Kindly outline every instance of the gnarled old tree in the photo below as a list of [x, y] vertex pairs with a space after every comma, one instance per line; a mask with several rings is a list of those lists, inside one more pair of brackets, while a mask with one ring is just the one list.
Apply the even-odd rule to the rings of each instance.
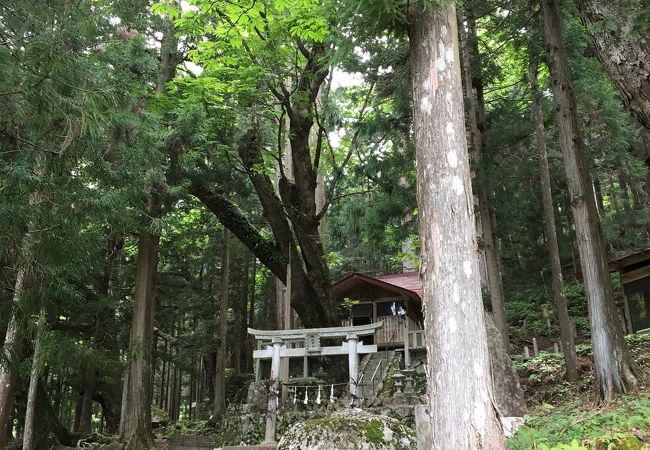
[[597, 389], [604, 400], [611, 400], [635, 386], [637, 382], [624, 338], [616, 307], [609, 273], [604, 239], [596, 207], [588, 165], [578, 120], [575, 95], [573, 90], [566, 51], [563, 39], [558, 0], [541, 0], [541, 6], [545, 46], [552, 78], [551, 86], [558, 114], [559, 139], [565, 167], [582, 270], [589, 309]]
[[596, 55], [603, 65], [607, 74], [619, 91], [626, 107], [646, 129], [650, 131], [650, 48], [650, 36], [648, 4], [642, 0], [575, 0], [583, 22], [592, 41]]
[[[269, 13], [245, 8], [233, 15], [246, 14], [251, 15], [251, 19], [266, 24], [264, 28], [257, 27], [248, 33], [228, 15], [228, 8], [235, 8], [236, 3], [215, 6], [217, 16], [226, 24], [230, 34], [240, 33], [243, 41], [241, 45], [248, 60], [240, 63], [276, 68], [278, 62], [264, 61], [258, 46], [282, 46], [290, 49], [291, 67], [277, 69], [282, 76], [266, 80], [260, 102], [274, 101], [281, 111], [276, 124], [279, 143], [286, 139], [289, 144], [293, 178], [289, 179], [282, 165], [282, 154], [273, 156], [280, 166], [277, 189], [264, 165], [269, 146], [254, 121], [251, 131], [239, 141], [238, 153], [243, 167], [254, 188], [261, 205], [264, 217], [271, 230], [272, 238], [266, 236], [246, 218], [233, 201], [227, 199], [218, 185], [211, 185], [199, 177], [194, 177], [190, 191], [280, 280], [285, 281], [287, 276], [287, 262], [291, 263], [291, 303], [304, 325], [310, 327], [339, 325], [339, 319], [331, 291], [329, 271], [319, 229], [320, 221], [327, 209], [327, 201], [321, 209], [317, 209], [316, 191], [324, 134], [319, 126], [318, 139], [311, 139], [316, 119], [318, 93], [328, 74], [327, 48], [322, 37], [310, 38], [299, 37], [287, 39], [290, 30], [277, 30], [283, 19], [268, 23]], [[320, 9], [320, 2], [312, 2], [311, 8]], [[323, 32], [310, 30], [309, 36]], [[285, 115], [288, 119], [288, 127], [284, 129]], [[283, 145], [278, 145], [278, 152], [282, 153]]]
[[506, 449], [493, 400], [486, 332], [478, 268], [478, 256], [465, 128], [455, 5], [449, 5], [423, 8], [420, 4], [409, 10], [409, 38], [412, 66], [413, 117], [415, 134], [420, 236], [422, 244], [421, 270], [428, 365], [428, 396], [432, 427], [432, 448], [449, 449]]

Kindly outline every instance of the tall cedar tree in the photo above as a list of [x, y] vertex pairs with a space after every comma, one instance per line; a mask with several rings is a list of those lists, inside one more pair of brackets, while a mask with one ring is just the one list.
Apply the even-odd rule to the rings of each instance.
[[550, 173], [548, 162], [541, 94], [538, 87], [538, 60], [536, 52], [529, 40], [529, 77], [531, 88], [533, 121], [535, 128], [535, 141], [538, 154], [541, 193], [544, 216], [544, 227], [551, 271], [551, 280], [554, 302], [559, 322], [562, 346], [566, 368], [566, 379], [574, 382], [578, 377], [578, 364], [573, 329], [570, 320], [565, 292], [555, 221], [554, 207], [552, 197]]
[[428, 360], [428, 397], [434, 448], [449, 449], [505, 449], [505, 442], [493, 403], [485, 323], [478, 272], [478, 256], [465, 128], [455, 5], [424, 8], [414, 5], [409, 12], [409, 34], [412, 64], [413, 116], [414, 120], [420, 233], [422, 245], [421, 271], [425, 317], [425, 336]]
[[[141, 232], [138, 241], [138, 255], [136, 261], [136, 274], [133, 301], [134, 305], [129, 345], [127, 370], [125, 375], [120, 436], [120, 440], [126, 449], [139, 449], [154, 447], [151, 424], [151, 402], [152, 390], [151, 385], [153, 333], [158, 258], [159, 234], [150, 229], [151, 223], [147, 223]], [[165, 92], [165, 84], [175, 76], [177, 48], [177, 39], [174, 35], [175, 31], [172, 23], [166, 20], [161, 43], [161, 58], [159, 78], [157, 89], [160, 93]], [[162, 202], [159, 186], [153, 186], [147, 202], [147, 217], [154, 220], [161, 216]]]
[[[466, 13], [465, 22], [466, 28], [460, 27], [462, 64], [465, 91], [468, 102], [468, 117], [471, 147], [474, 157], [480, 168], [476, 188], [479, 206], [483, 248], [486, 261], [488, 287], [494, 321], [501, 335], [504, 347], [509, 352], [509, 338], [499, 257], [497, 252], [496, 237], [494, 231], [494, 214], [488, 180], [486, 159], [484, 155], [486, 151], [486, 135], [487, 125], [483, 93], [483, 81], [476, 26], [472, 2], [468, 2], [465, 9]], [[462, 18], [462, 13], [458, 15]]]
[[541, 0], [541, 6], [545, 46], [552, 78], [551, 86], [558, 114], [558, 123], [560, 146], [563, 156], [577, 238], [581, 266], [589, 309], [597, 389], [598, 394], [608, 401], [636, 386], [637, 382], [624, 338], [614, 299], [603, 235], [597, 211], [577, 114], [576, 104], [563, 37], [558, 0]]

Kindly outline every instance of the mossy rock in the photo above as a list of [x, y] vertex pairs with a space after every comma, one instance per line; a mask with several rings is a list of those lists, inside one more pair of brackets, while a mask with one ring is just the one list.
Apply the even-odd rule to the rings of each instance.
[[290, 428], [280, 441], [278, 445], [278, 450], [408, 450], [416, 448], [416, 438], [413, 430], [403, 425], [395, 419], [385, 416], [371, 414], [360, 410], [339, 411], [327, 417], [307, 420], [299, 423]]

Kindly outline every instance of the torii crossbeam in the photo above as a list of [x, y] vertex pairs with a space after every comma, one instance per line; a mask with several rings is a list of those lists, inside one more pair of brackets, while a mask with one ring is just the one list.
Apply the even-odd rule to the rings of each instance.
[[[348, 354], [350, 387], [350, 393], [353, 399], [357, 398], [358, 390], [358, 354], [377, 353], [377, 345], [366, 345], [359, 341], [359, 336], [374, 335], [377, 329], [383, 327], [383, 321], [371, 324], [357, 326], [322, 328], [283, 330], [259, 330], [248, 328], [248, 334], [254, 335], [257, 341], [271, 341], [271, 345], [264, 349], [254, 351], [253, 358], [258, 361], [265, 359], [271, 359], [271, 371], [272, 391], [273, 395], [269, 397], [267, 421], [265, 433], [265, 442], [275, 442], [275, 425], [278, 400], [281, 358], [286, 357], [293, 357], [341, 355]], [[321, 338], [344, 338], [347, 340], [340, 346], [329, 346], [321, 347], [320, 342]], [[285, 344], [291, 342], [304, 342], [303, 348], [288, 348]]]

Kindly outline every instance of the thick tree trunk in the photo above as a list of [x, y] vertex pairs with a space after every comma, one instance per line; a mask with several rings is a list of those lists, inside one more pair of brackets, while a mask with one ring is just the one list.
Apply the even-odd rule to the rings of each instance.
[[428, 395], [433, 434], [432, 448], [449, 449], [505, 449], [505, 444], [494, 406], [480, 283], [478, 276], [478, 254], [465, 129], [455, 6], [448, 5], [424, 8], [415, 6], [410, 9], [410, 41], [412, 68], [413, 113], [416, 144], [417, 193], [420, 214], [419, 221], [422, 249], [421, 270], [428, 368]]
[[[126, 449], [145, 449], [154, 447], [151, 426], [151, 355], [153, 339], [153, 327], [159, 236], [153, 234], [148, 231], [141, 231], [138, 246], [138, 256], [136, 262], [136, 281], [133, 299], [134, 305], [128, 354], [128, 365], [124, 388], [125, 390], [122, 423], [120, 440]], [[150, 204], [155, 210], [159, 207], [156, 200], [152, 198]], [[157, 217], [157, 213], [153, 212], [151, 217]]]
[[529, 75], [531, 86], [531, 93], [533, 101], [533, 120], [535, 125], [536, 141], [540, 174], [540, 183], [544, 216], [544, 224], [551, 271], [553, 296], [560, 327], [561, 339], [565, 362], [567, 380], [572, 381], [578, 380], [578, 364], [574, 338], [567, 306], [558, 244], [555, 223], [555, 218], [551, 187], [551, 183], [546, 144], [541, 94], [538, 89], [537, 72], [537, 55], [533, 55], [534, 50], [529, 48], [530, 53]]
[[647, 24], [637, 20], [647, 14], [647, 3], [640, 1], [614, 0], [576, 0], [576, 4], [594, 47], [596, 55], [603, 65], [607, 74], [619, 91], [623, 102], [627, 108], [647, 130], [650, 130], [650, 65], [650, 34], [647, 28]]
[[608, 401], [636, 386], [637, 382], [629, 356], [614, 301], [614, 296], [607, 266], [607, 258], [602, 231], [598, 217], [581, 134], [578, 123], [575, 95], [572, 87], [566, 52], [564, 46], [558, 0], [541, 0], [545, 44], [552, 78], [551, 86], [558, 113], [558, 122], [560, 145], [563, 155], [576, 231], [577, 240], [589, 309], [597, 390], [604, 400]]
[[223, 419], [226, 409], [225, 375], [226, 357], [227, 327], [229, 292], [230, 252], [230, 232], [224, 227], [223, 236], [222, 271], [221, 296], [219, 308], [219, 322], [218, 335], [216, 341], [216, 349], [214, 387], [214, 401], [212, 419], [215, 423]]
[[37, 332], [34, 349], [33, 359], [29, 385], [25, 418], [25, 423], [23, 433], [23, 450], [31, 450], [35, 449], [34, 434], [35, 421], [36, 413], [37, 391], [38, 387], [41, 361], [41, 352], [43, 333], [45, 325], [45, 310], [41, 307], [37, 328]]
[[[468, 117], [471, 147], [474, 157], [485, 171], [485, 161], [483, 157], [486, 148], [486, 140], [484, 132], [487, 128], [483, 97], [483, 84], [476, 30], [476, 21], [469, 10], [465, 20], [460, 22], [465, 22], [467, 30], [460, 26], [462, 67], [463, 69], [465, 94], [468, 100]], [[483, 244], [482, 248], [485, 254], [488, 286], [491, 302], [491, 306], [495, 324], [501, 334], [504, 347], [509, 354], [510, 350], [509, 339], [500, 265], [493, 228], [493, 214], [486, 174], [479, 172], [476, 187], [478, 199]]]
[[491, 314], [485, 313], [485, 319], [487, 340], [492, 378], [493, 393], [496, 407], [501, 417], [523, 417], [526, 410], [526, 406], [523, 389], [520, 383], [518, 375], [512, 364], [512, 360], [508, 352], [506, 352], [502, 344], [501, 334], [496, 325]]

